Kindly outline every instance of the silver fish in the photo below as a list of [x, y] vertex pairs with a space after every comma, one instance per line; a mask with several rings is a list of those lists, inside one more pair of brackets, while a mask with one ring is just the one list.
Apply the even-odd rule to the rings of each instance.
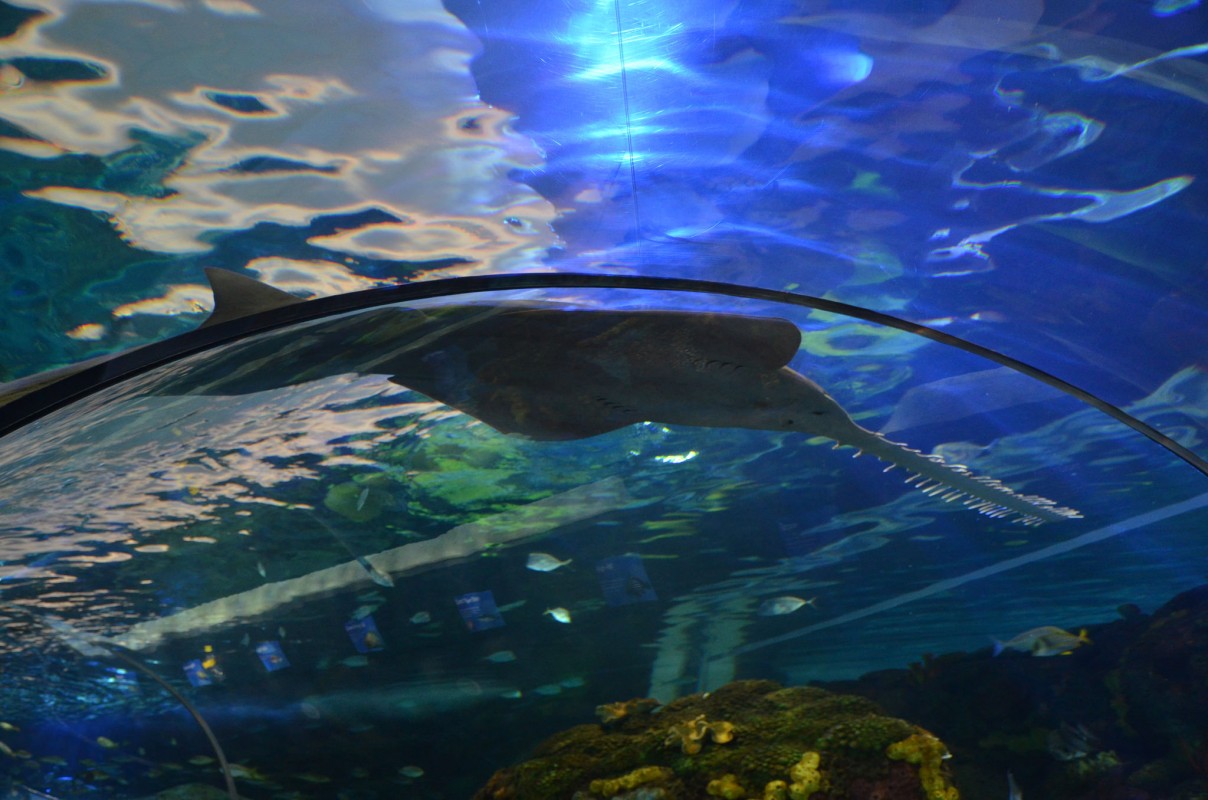
[[529, 554], [526, 564], [527, 569], [540, 572], [551, 572], [571, 563], [572, 559], [560, 560], [551, 554], [542, 552], [534, 552]]
[[351, 619], [354, 620], [361, 620], [373, 614], [379, 606], [372, 604], [364, 604], [359, 606], [352, 612]]
[[780, 596], [766, 600], [762, 603], [756, 613], [761, 616], [773, 616], [789, 614], [807, 605], [815, 608], [816, 598], [803, 599], [795, 596]]
[[552, 617], [557, 622], [564, 624], [569, 624], [572, 620], [570, 612], [566, 608], [560, 607], [546, 609], [543, 613]]

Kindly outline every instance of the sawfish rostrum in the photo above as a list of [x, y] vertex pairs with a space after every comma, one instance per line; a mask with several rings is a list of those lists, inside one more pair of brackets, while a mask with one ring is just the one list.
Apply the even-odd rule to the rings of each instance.
[[[387, 307], [263, 335], [224, 348], [178, 372], [160, 390], [167, 393], [243, 394], [352, 372], [378, 374], [475, 417], [500, 432], [545, 440], [571, 440], [597, 436], [644, 420], [675, 425], [791, 431], [825, 437], [903, 468], [916, 488], [994, 517], [1012, 517], [1028, 525], [1080, 516], [1078, 512], [1037, 496], [1019, 494], [1000, 482], [890, 440], [857, 424], [823, 388], [787, 365], [800, 349], [800, 331], [788, 320], [732, 314], [653, 310], [621, 311], [514, 302], [487, 302], [423, 308]], [[215, 318], [226, 319], [294, 302], [298, 299], [248, 278], [217, 270], [207, 270], [215, 293]]]

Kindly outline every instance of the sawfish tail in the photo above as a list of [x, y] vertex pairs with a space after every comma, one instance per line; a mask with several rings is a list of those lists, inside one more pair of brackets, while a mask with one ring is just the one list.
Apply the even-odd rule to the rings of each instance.
[[1010, 518], [1024, 525], [1033, 526], [1049, 522], [1083, 517], [1077, 510], [1057, 505], [1055, 501], [1036, 495], [1025, 495], [1016, 492], [997, 479], [976, 475], [963, 465], [947, 463], [940, 455], [928, 454], [889, 440], [880, 434], [855, 426], [859, 431], [836, 442], [836, 446], [850, 446], [890, 463], [886, 471], [898, 466], [911, 474], [906, 483], [946, 502], [960, 501], [966, 507], [993, 518]]

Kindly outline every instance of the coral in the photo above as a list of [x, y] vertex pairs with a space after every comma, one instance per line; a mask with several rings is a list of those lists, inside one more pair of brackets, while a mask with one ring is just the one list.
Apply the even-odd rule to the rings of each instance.
[[690, 755], [698, 753], [702, 749], [704, 737], [708, 734], [714, 743], [721, 744], [729, 743], [734, 737], [734, 727], [732, 723], [722, 721], [713, 723], [708, 722], [703, 714], [688, 721], [673, 725], [668, 731], [664, 743], [668, 745], [679, 744], [683, 753]]
[[596, 707], [595, 712], [603, 725], [611, 725], [631, 716], [637, 715], [648, 714], [660, 705], [658, 701], [651, 698], [633, 698], [633, 699], [600, 705]]
[[788, 800], [789, 796], [789, 788], [787, 783], [782, 780], [776, 780], [766, 783], [762, 800]]
[[724, 721], [711, 724], [711, 737], [714, 743], [721, 744], [726, 744], [733, 740], [734, 736], [734, 727], [732, 723]]
[[624, 791], [632, 790], [645, 784], [664, 782], [674, 777], [672, 770], [662, 767], [649, 766], [638, 768], [617, 778], [593, 780], [590, 785], [590, 791], [594, 794], [611, 798]]
[[928, 732], [920, 730], [903, 740], [889, 745], [886, 751], [888, 757], [895, 760], [901, 760], [919, 767], [919, 775], [927, 800], [958, 800], [959, 794], [955, 787], [950, 785], [943, 773], [942, 763], [949, 755], [946, 748], [940, 740]]
[[1111, 771], [1120, 766], [1120, 759], [1114, 751], [1104, 751], [1088, 757], [1082, 758], [1068, 762], [1068, 768], [1078, 780], [1085, 781], [1096, 778], [1103, 774]]
[[848, 749], [881, 751], [892, 743], [900, 741], [912, 735], [916, 728], [903, 720], [872, 714], [868, 714], [860, 717], [839, 722], [826, 732], [818, 741], [818, 746], [824, 749], [844, 748]]
[[730, 772], [718, 778], [711, 781], [707, 784], [706, 791], [709, 796], [723, 798], [723, 800], [741, 800], [746, 797], [746, 791], [738, 782], [737, 777]]
[[691, 720], [674, 725], [669, 729], [663, 744], [670, 745], [679, 744], [683, 753], [689, 755], [697, 754], [702, 748], [702, 741], [707, 732], [704, 715], [701, 715]]
[[813, 793], [825, 790], [827, 786], [827, 781], [820, 769], [821, 755], [817, 752], [806, 751], [800, 761], [790, 769], [790, 777], [792, 781], [788, 787], [788, 793], [791, 800], [807, 800]]
[[921, 728], [882, 714], [870, 700], [809, 687], [784, 688], [770, 681], [738, 681], [714, 691], [675, 699], [653, 714], [637, 700], [601, 706], [613, 723], [580, 725], [557, 734], [537, 747], [529, 761], [501, 770], [474, 796], [474, 800], [691, 800], [737, 798], [752, 800], [921, 800], [958, 800], [938, 769], [947, 749]]

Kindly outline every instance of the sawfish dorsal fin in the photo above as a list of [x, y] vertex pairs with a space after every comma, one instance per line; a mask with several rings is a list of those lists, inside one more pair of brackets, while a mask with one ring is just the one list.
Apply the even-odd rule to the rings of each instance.
[[306, 301], [301, 298], [257, 280], [225, 269], [206, 267], [205, 272], [213, 293], [214, 307], [212, 314], [198, 327], [202, 328]]

